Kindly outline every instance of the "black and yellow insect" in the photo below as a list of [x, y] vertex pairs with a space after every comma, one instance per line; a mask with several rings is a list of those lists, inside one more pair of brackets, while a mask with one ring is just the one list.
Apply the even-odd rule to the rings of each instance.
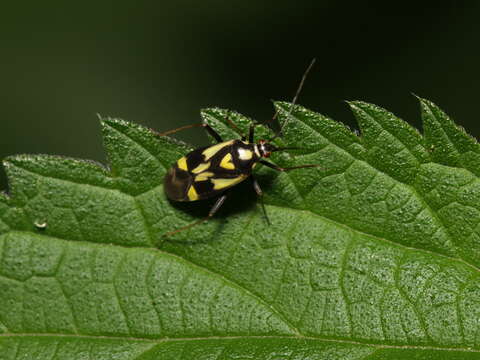
[[[270, 141], [262, 140], [254, 143], [254, 136], [255, 124], [250, 125], [248, 136], [233, 140], [224, 141], [218, 133], [206, 123], [200, 123], [186, 126], [159, 134], [163, 136], [192, 127], [202, 127], [216, 140], [217, 144], [196, 149], [179, 159], [168, 171], [164, 180], [164, 189], [168, 198], [174, 201], [189, 202], [207, 199], [218, 196], [217, 200], [211, 209], [207, 217], [189, 225], [166, 234], [171, 235], [196, 225], [207, 220], [215, 214], [225, 201], [227, 197], [226, 191], [248, 178], [252, 177], [254, 190], [259, 196], [263, 195], [261, 188], [252, 174], [254, 167], [259, 163], [279, 171], [285, 171], [309, 167], [314, 167], [318, 165], [306, 165], [284, 168], [278, 166], [265, 160], [274, 152], [288, 149], [275, 146]], [[306, 76], [313, 63], [313, 61], [305, 73], [292, 103], [292, 108], [300, 91]], [[262, 206], [266, 216], [265, 208], [262, 201]]]

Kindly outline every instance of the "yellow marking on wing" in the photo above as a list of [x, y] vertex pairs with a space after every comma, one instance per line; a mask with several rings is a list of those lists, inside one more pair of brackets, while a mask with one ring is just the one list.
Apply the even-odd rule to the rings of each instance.
[[207, 163], [201, 163], [196, 167], [192, 170], [191, 171], [191, 172], [196, 174], [199, 173], [203, 172], [203, 171], [208, 169], [209, 168], [211, 163], [209, 162], [205, 162]]
[[184, 157], [180, 158], [177, 162], [177, 165], [179, 169], [181, 169], [185, 171], [188, 171], [186, 158]]
[[240, 176], [233, 178], [213, 178], [210, 180], [213, 184], [214, 185], [213, 189], [215, 190], [219, 190], [234, 186], [235, 185], [241, 182], [246, 179], [249, 175], [240, 175]]
[[241, 160], [248, 160], [252, 159], [253, 155], [252, 151], [251, 151], [247, 149], [242, 148], [238, 148], [238, 153], [240, 161]]
[[198, 194], [193, 186], [194, 185], [191, 185], [188, 191], [187, 195], [189, 200], [192, 201], [198, 200], [199, 197]]
[[205, 161], [207, 161], [212, 157], [219, 151], [225, 147], [230, 145], [232, 144], [234, 140], [230, 140], [225, 142], [214, 145], [206, 149], [201, 153], [204, 155], [205, 159]]
[[227, 153], [223, 158], [220, 163], [220, 167], [231, 170], [234, 170], [235, 168], [235, 167], [232, 161], [232, 155], [229, 153]]
[[205, 181], [209, 179], [210, 177], [214, 176], [214, 173], [212, 172], [204, 172], [196, 176], [194, 181]]

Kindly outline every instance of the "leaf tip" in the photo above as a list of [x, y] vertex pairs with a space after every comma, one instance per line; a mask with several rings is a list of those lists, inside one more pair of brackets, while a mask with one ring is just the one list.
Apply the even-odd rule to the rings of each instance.
[[103, 126], [113, 126], [122, 122], [124, 122], [123, 120], [115, 118], [108, 117], [103, 117], [99, 114], [96, 115], [99, 117], [100, 122], [102, 125]]
[[6, 158], [2, 160], [2, 165], [6, 172], [8, 169], [11, 165], [8, 159], [9, 158]]
[[22, 167], [22, 165], [26, 164], [31, 163], [34, 161], [35, 157], [39, 157], [41, 155], [34, 155], [20, 154], [18, 155], [13, 155], [9, 156], [2, 160], [2, 164], [6, 173], [8, 180], [12, 175], [11, 171], [12, 172], [15, 167]]
[[205, 108], [202, 108], [200, 111], [201, 116], [205, 121], [205, 117], [210, 116], [208, 117], [220, 116], [218, 115], [223, 116], [223, 115], [227, 110], [219, 108], [220, 107], [209, 107]]
[[112, 130], [118, 132], [124, 133], [130, 129], [134, 129], [140, 132], [152, 134], [157, 134], [154, 130], [122, 119], [120, 118], [104, 117], [100, 120], [101, 122], [102, 131], [106, 133], [110, 132]]
[[7, 169], [19, 163], [27, 161], [31, 161], [32, 156], [34, 155], [21, 154], [17, 154], [19, 155], [12, 155], [5, 158], [2, 162], [3, 166]]
[[423, 100], [424, 100], [424, 99], [415, 93], [414, 92], [410, 92], [411, 95], [420, 101]]
[[431, 112], [432, 110], [433, 109], [438, 107], [431, 101], [427, 99], [423, 98], [412, 92], [411, 94], [419, 101], [421, 109], [424, 112]]
[[[273, 101], [274, 108], [277, 110], [281, 110], [285, 111], [288, 105], [292, 105], [291, 103], [284, 101]], [[298, 105], [294, 105], [294, 109], [296, 106]]]
[[361, 104], [360, 105], [361, 101], [355, 100], [344, 100], [344, 101], [352, 110], [357, 109], [359, 109]]
[[274, 104], [275, 112], [279, 114], [280, 115], [286, 115], [291, 113], [302, 114], [310, 114], [313, 112], [312, 111], [298, 104], [294, 104], [289, 102], [283, 101], [275, 101], [273, 102]]
[[355, 100], [351, 101], [346, 101], [349, 106], [357, 108], [363, 110], [371, 109], [374, 110], [384, 110], [384, 109], [376, 105], [365, 101], [358, 100]]
[[433, 104], [433, 102], [413, 92], [410, 92], [411, 95], [416, 98], [419, 102], [427, 104]]

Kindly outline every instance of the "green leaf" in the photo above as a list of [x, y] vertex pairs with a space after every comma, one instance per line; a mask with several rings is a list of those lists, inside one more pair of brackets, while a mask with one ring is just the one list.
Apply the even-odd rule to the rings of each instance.
[[[349, 103], [361, 127], [361, 137], [335, 121], [301, 107], [276, 102], [280, 123], [286, 123], [280, 145], [302, 147], [287, 153], [276, 153], [271, 160], [282, 166], [319, 163], [321, 167], [281, 173], [260, 166], [256, 174], [265, 193], [266, 208], [273, 225], [267, 226], [249, 181], [239, 185], [215, 219], [169, 238], [164, 234], [204, 216], [213, 202], [169, 203], [163, 191], [163, 177], [171, 164], [190, 150], [190, 146], [125, 121], [106, 118], [101, 123], [111, 170], [91, 162], [48, 156], [15, 156], [4, 161], [10, 184], [10, 195], [0, 195], [0, 359], [244, 359], [480, 359], [480, 148], [476, 140], [457, 127], [436, 105], [420, 98], [425, 136], [383, 108], [361, 102]], [[230, 129], [225, 110], [207, 109], [201, 115], [227, 139], [248, 131], [250, 120], [234, 112], [228, 115], [239, 129]], [[258, 138], [270, 138], [273, 133], [258, 125]]]

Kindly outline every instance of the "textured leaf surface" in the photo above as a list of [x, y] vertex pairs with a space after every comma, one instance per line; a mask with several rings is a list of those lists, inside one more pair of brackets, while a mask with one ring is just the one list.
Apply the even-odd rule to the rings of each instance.
[[[425, 132], [423, 136], [403, 121], [383, 109], [363, 102], [349, 103], [361, 127], [361, 138], [329, 118], [296, 106], [284, 130], [283, 145], [303, 148], [272, 157], [281, 167], [312, 163], [322, 167], [281, 174], [262, 167], [256, 173], [263, 189], [272, 225], [267, 227], [248, 180], [237, 187], [216, 219], [168, 239], [162, 235], [205, 215], [211, 203], [174, 204], [167, 201], [162, 188], [163, 176], [170, 165], [189, 150], [189, 146], [169, 138], [159, 138], [147, 129], [117, 119], [103, 119], [102, 128], [111, 170], [90, 162], [47, 156], [16, 156], [4, 161], [10, 182], [10, 196], [0, 195], [0, 359], [406, 359], [480, 359], [480, 145], [431, 102], [420, 99]], [[237, 136], [227, 125], [225, 110], [205, 109], [203, 117], [226, 138]], [[230, 118], [245, 132], [250, 120], [232, 112]], [[276, 103], [282, 123], [290, 109], [290, 104]], [[257, 137], [267, 138], [272, 134], [260, 126]]]

